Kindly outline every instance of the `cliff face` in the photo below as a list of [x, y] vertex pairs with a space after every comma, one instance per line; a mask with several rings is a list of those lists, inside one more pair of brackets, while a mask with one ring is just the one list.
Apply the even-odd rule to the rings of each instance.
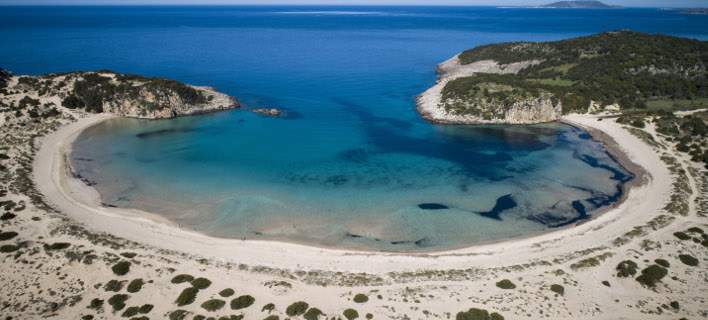
[[236, 100], [211, 88], [191, 86], [170, 80], [151, 78], [107, 72], [74, 72], [63, 74], [52, 74], [41, 76], [22, 76], [9, 78], [7, 87], [3, 89], [3, 99], [7, 105], [18, 104], [22, 101], [31, 102], [30, 105], [46, 109], [62, 106], [69, 109], [80, 109], [95, 113], [105, 112], [127, 117], [157, 119], [204, 113], [240, 107]]
[[459, 57], [455, 56], [439, 65], [437, 69], [439, 76], [438, 83], [419, 96], [417, 100], [417, 109], [423, 118], [436, 123], [464, 124], [498, 123], [521, 124], [529, 124], [556, 121], [562, 116], [562, 105], [559, 101], [555, 101], [550, 93], [541, 93], [533, 95], [513, 89], [507, 86], [496, 85], [492, 82], [484, 82], [479, 84], [478, 91], [469, 91], [462, 95], [454, 95], [447, 92], [448, 86], [454, 86], [458, 79], [467, 79], [475, 75], [484, 74], [513, 75], [526, 68], [540, 63], [534, 60], [504, 64], [500, 64], [492, 60], [484, 60], [464, 65], [460, 64]]

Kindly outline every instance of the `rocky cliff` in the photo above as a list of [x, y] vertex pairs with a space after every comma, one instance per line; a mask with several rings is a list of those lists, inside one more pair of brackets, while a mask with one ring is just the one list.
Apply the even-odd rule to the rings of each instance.
[[[94, 113], [104, 112], [127, 117], [154, 119], [168, 118], [224, 110], [238, 107], [239, 103], [234, 99], [209, 87], [197, 87], [170, 80], [122, 74], [106, 71], [98, 72], [76, 72], [60, 74], [51, 74], [40, 76], [12, 76], [5, 78], [6, 85], [0, 93], [4, 104], [19, 107], [34, 107], [37, 114], [60, 106], [70, 109], [79, 109]], [[0, 74], [0, 82], [3, 82], [2, 74]]]

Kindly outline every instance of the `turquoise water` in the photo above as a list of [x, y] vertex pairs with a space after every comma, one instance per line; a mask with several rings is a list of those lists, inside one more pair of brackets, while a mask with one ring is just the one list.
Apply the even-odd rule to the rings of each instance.
[[530, 126], [443, 126], [426, 123], [414, 111], [414, 97], [435, 82], [434, 65], [464, 49], [486, 43], [517, 40], [551, 40], [621, 28], [705, 38], [708, 33], [706, 17], [651, 9], [595, 10], [566, 10], [433, 7], [72, 7], [52, 8], [9, 7], [0, 11], [0, 65], [15, 72], [35, 74], [57, 71], [104, 69], [172, 78], [200, 85], [208, 85], [239, 98], [246, 107], [278, 107], [287, 111], [284, 118], [267, 118], [242, 110], [162, 121], [115, 119], [87, 130], [76, 140], [71, 160], [78, 173], [98, 189], [106, 205], [144, 209], [164, 215], [184, 228], [224, 237], [281, 240], [336, 247], [404, 251], [437, 250], [533, 234], [583, 221], [620, 198], [623, 184], [633, 178], [583, 131], [559, 123]]

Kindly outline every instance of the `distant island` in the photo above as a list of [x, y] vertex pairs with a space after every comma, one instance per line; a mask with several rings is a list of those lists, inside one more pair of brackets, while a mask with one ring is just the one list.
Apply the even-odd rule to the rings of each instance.
[[599, 1], [560, 1], [540, 6], [544, 8], [597, 8], [595, 9], [603, 8], [605, 9], [610, 8], [620, 8], [617, 6], [609, 5]]
[[698, 15], [707, 15], [708, 13], [708, 8], [689, 8], [679, 11], [683, 14]]
[[515, 42], [481, 46], [464, 52], [441, 64], [438, 68], [440, 78], [437, 84], [419, 97], [417, 108], [424, 118], [435, 122], [450, 123], [531, 123], [555, 121], [564, 113], [609, 110], [646, 109], [650, 106], [666, 106], [695, 104], [708, 99], [705, 54], [708, 50], [708, 42], [662, 35], [653, 35], [628, 31], [618, 31], [554, 42]]

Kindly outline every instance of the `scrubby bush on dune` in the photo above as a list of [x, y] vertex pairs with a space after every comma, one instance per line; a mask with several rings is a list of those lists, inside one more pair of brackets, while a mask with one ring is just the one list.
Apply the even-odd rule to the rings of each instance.
[[16, 232], [11, 231], [7, 232], [0, 232], [0, 241], [4, 241], [9, 240], [14, 238], [19, 234]]
[[255, 298], [249, 295], [242, 295], [232, 300], [230, 304], [231, 308], [231, 309], [236, 310], [243, 309], [249, 307], [255, 302]]
[[118, 311], [123, 309], [126, 306], [125, 303], [129, 298], [129, 296], [125, 294], [116, 294], [108, 299], [108, 302], [112, 307], [114, 311]]
[[135, 293], [140, 291], [144, 283], [142, 279], [140, 278], [132, 280], [128, 285], [127, 290], [130, 293]]
[[104, 290], [106, 291], [119, 292], [123, 287], [123, 282], [114, 279], [109, 281], [104, 285]]
[[635, 279], [646, 287], [653, 287], [665, 277], [668, 273], [667, 269], [664, 268], [658, 265], [654, 264], [642, 270], [640, 276]]
[[218, 293], [222, 297], [228, 297], [232, 296], [235, 292], [233, 289], [230, 288], [224, 289]]
[[690, 255], [684, 254], [680, 254], [679, 257], [680, 261], [686, 265], [691, 266], [697, 266], [699, 262], [696, 258]]
[[354, 296], [353, 301], [357, 303], [364, 303], [368, 301], [369, 299], [367, 295], [361, 293]]
[[552, 286], [551, 284], [550, 290], [562, 296], [563, 294], [564, 296], [564, 287], [561, 285], [557, 284], [553, 284]]
[[346, 319], [351, 320], [357, 319], [359, 316], [358, 312], [356, 310], [349, 308], [351, 309], [348, 309], [344, 310], [343, 315], [344, 315]]
[[269, 303], [265, 305], [264, 305], [261, 310], [262, 312], [266, 312], [266, 311], [270, 313], [271, 312], [275, 309], [275, 305], [273, 303]]
[[304, 314], [307, 310], [309, 306], [309, 304], [303, 301], [293, 303], [286, 308], [286, 313], [287, 315], [292, 317], [294, 316], [298, 316]]
[[198, 289], [202, 289], [202, 290], [207, 288], [211, 285], [211, 281], [205, 278], [201, 277], [195, 279], [190, 282], [192, 286]]
[[0, 253], [10, 253], [18, 250], [19, 248], [18, 246], [14, 245], [4, 245], [0, 246]]
[[323, 313], [318, 308], [314, 308], [314, 307], [308, 309], [303, 316], [304, 319], [309, 320], [318, 320], [321, 315], [322, 317]]
[[180, 284], [186, 282], [190, 282], [195, 279], [194, 278], [193, 276], [186, 274], [182, 274], [175, 276], [171, 281], [171, 283], [176, 284]]
[[496, 283], [496, 286], [502, 289], [507, 289], [505, 290], [511, 289], [515, 289], [516, 287], [516, 285], [514, 283], [507, 279], [505, 279]]
[[212, 312], [219, 310], [224, 307], [225, 303], [225, 301], [218, 299], [210, 299], [212, 300], [208, 300], [203, 303], [202, 303], [201, 307], [206, 310]]
[[655, 263], [665, 268], [669, 268], [670, 267], [670, 263], [667, 260], [663, 259], [655, 259]]
[[619, 263], [616, 268], [618, 277], [627, 277], [634, 276], [637, 272], [638, 267], [636, 263], [630, 260], [626, 260]]
[[475, 308], [472, 308], [467, 311], [458, 312], [456, 316], [456, 320], [504, 320], [504, 317], [499, 314], [495, 312], [490, 314], [487, 310]]
[[200, 290], [194, 287], [190, 287], [183, 290], [178, 297], [175, 302], [178, 306], [181, 306], [188, 305], [194, 302], [199, 291]]
[[131, 263], [128, 261], [121, 261], [117, 263], [112, 267], [112, 271], [117, 275], [121, 276], [126, 274], [129, 272]]

